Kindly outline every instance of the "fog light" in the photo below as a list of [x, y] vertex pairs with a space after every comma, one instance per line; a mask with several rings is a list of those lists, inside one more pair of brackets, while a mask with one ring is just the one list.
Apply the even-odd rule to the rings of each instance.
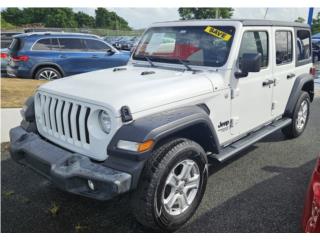
[[92, 180], [88, 180], [87, 183], [88, 181], [88, 186], [93, 192], [95, 189], [95, 188], [94, 184]]

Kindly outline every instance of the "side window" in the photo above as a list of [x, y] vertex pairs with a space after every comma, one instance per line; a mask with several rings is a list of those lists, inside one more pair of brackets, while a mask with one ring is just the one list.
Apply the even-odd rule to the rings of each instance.
[[106, 52], [111, 49], [110, 48], [107, 44], [106, 44], [100, 41], [95, 40], [91, 39], [87, 39], [83, 41], [87, 42], [86, 43], [87, 51], [96, 52]]
[[33, 47], [32, 50], [50, 50], [51, 48], [51, 39], [49, 38], [45, 38], [47, 39], [41, 39], [38, 41], [36, 43]]
[[82, 39], [74, 38], [59, 38], [60, 48], [61, 51], [71, 51], [78, 52], [85, 51], [85, 47], [84, 47]]
[[60, 50], [60, 46], [57, 38], [52, 38], [51, 41], [51, 49], [56, 51], [59, 50]]
[[263, 68], [268, 66], [268, 54], [269, 56], [268, 49], [268, 33], [264, 31], [248, 31], [243, 34], [243, 36], [239, 53], [239, 59], [241, 59], [244, 53], [260, 53], [261, 55], [261, 67]]
[[297, 30], [297, 57], [298, 61], [306, 60], [310, 58], [311, 58], [311, 40], [310, 31], [306, 30]]
[[288, 31], [276, 31], [275, 35], [276, 53], [276, 64], [278, 65], [292, 62], [293, 58], [293, 49], [292, 44], [293, 46], [292, 37], [292, 32]]

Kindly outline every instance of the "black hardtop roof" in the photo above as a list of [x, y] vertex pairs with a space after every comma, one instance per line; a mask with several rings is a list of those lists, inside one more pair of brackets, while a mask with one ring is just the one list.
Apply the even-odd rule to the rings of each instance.
[[283, 21], [271, 20], [253, 19], [241, 19], [237, 20], [243, 23], [242, 24], [245, 26], [272, 26], [295, 27], [306, 28], [310, 28], [310, 26], [308, 24], [295, 22]]
[[237, 22], [241, 22], [243, 26], [274, 26], [289, 27], [306, 28], [310, 29], [310, 27], [308, 24], [304, 23], [293, 22], [285, 21], [270, 20], [258, 19], [194, 19], [192, 20], [182, 20], [172, 21], [156, 22], [159, 23], [166, 23], [183, 22], [206, 21], [224, 21]]

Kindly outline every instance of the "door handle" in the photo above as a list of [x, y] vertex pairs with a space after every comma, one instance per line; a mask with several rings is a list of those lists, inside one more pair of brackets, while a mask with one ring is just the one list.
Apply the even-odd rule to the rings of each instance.
[[287, 75], [287, 79], [291, 79], [291, 78], [295, 77], [295, 74], [293, 73], [291, 73]]
[[264, 87], [268, 86], [272, 84], [274, 84], [275, 81], [270, 79], [269, 80], [263, 81], [262, 86]]
[[67, 56], [62, 54], [58, 56], [61, 58], [67, 58]]
[[98, 58], [98, 55], [93, 55], [90, 57], [94, 58]]

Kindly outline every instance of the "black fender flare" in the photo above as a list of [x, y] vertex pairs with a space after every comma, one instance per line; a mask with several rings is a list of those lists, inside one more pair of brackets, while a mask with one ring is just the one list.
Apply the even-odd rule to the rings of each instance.
[[43, 62], [39, 63], [32, 67], [31, 71], [32, 75], [33, 78], [36, 73], [35, 74], [35, 70], [38, 68], [44, 66], [46, 66], [51, 67], [49, 66], [55, 67], [59, 70], [62, 75], [63, 78], [65, 75], [65, 73], [61, 66], [58, 65], [58, 64], [51, 62]]
[[306, 84], [311, 83], [313, 87], [311, 90], [311, 100], [313, 99], [314, 89], [314, 79], [312, 75], [308, 74], [304, 74], [300, 75], [296, 78], [287, 103], [284, 115], [288, 117], [291, 117], [294, 111], [295, 107], [296, 104], [301, 93], [301, 92]]
[[200, 124], [205, 125], [206, 132], [202, 134], [209, 134], [212, 141], [213, 152], [220, 152], [220, 144], [215, 130], [207, 112], [200, 106], [195, 105], [195, 106], [182, 107], [149, 115], [135, 120], [120, 127], [109, 143], [107, 150], [109, 157], [103, 164], [115, 169], [130, 173], [133, 178], [132, 186], [134, 189], [137, 185], [145, 162], [151, 156], [153, 148], [145, 152], [141, 153], [119, 149], [117, 147], [118, 140], [123, 140], [137, 142], [141, 143], [147, 140], [151, 139], [155, 142], [153, 146], [157, 146], [160, 141], [169, 137], [190, 127]]
[[[135, 120], [128, 124], [123, 125], [116, 133], [112, 139], [108, 147], [108, 155], [116, 155], [120, 156], [128, 154], [128, 151], [124, 151], [117, 148], [117, 144], [119, 140], [123, 140], [137, 142], [141, 143], [151, 139], [155, 142], [154, 146], [161, 140], [175, 133], [192, 126], [199, 124], [204, 126], [209, 130], [205, 134], [209, 134], [213, 144], [213, 149], [216, 153], [220, 151], [220, 144], [215, 130], [207, 112], [200, 106], [192, 106], [182, 107], [162, 112], [149, 115]], [[145, 158], [150, 152], [152, 149], [144, 153], [138, 153], [130, 152], [131, 155], [135, 155], [135, 158]]]

